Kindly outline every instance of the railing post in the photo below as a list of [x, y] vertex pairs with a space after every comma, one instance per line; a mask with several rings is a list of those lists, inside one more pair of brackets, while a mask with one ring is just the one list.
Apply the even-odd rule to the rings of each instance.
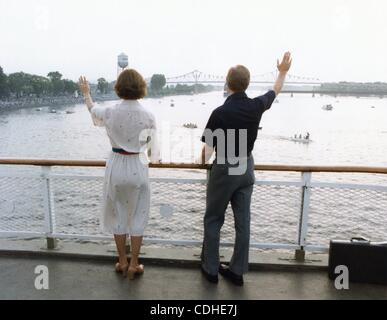
[[128, 253], [128, 256], [131, 252], [130, 237], [127, 237], [126, 240], [125, 247], [125, 251], [127, 255]]
[[52, 199], [52, 195], [50, 182], [50, 178], [51, 166], [42, 166], [43, 188], [44, 209], [45, 215], [45, 229], [47, 249], [55, 249], [57, 243], [56, 239], [52, 237], [53, 231], [53, 216]]
[[300, 249], [297, 249], [295, 253], [295, 259], [298, 261], [305, 261], [305, 252], [304, 247], [306, 243], [306, 239], [308, 230], [309, 210], [310, 203], [311, 181], [311, 172], [302, 172], [302, 183], [301, 206], [299, 223], [298, 240], [298, 244], [300, 247]]

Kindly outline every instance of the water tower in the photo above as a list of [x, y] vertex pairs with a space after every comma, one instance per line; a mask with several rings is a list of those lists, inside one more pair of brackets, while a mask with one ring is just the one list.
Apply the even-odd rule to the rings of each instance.
[[128, 65], [128, 56], [124, 53], [120, 53], [122, 54], [118, 55], [117, 62], [117, 77]]

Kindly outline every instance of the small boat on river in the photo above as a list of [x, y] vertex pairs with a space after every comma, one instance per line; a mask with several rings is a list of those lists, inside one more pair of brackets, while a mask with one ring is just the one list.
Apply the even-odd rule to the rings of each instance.
[[198, 126], [196, 124], [192, 123], [185, 123], [187, 124], [183, 124], [184, 129], [185, 128], [192, 129], [196, 129]]
[[324, 110], [328, 111], [332, 111], [333, 110], [333, 106], [330, 104], [326, 104], [328, 105], [325, 105], [321, 108]]

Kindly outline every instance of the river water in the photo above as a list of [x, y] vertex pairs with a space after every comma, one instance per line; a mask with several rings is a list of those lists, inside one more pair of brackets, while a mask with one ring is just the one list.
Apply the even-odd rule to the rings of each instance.
[[[387, 99], [298, 95], [292, 96], [284, 94], [279, 96], [278, 100], [264, 115], [261, 122], [262, 127], [253, 152], [256, 164], [340, 165], [387, 166]], [[34, 108], [0, 112], [0, 157], [25, 158], [90, 159], [106, 159], [111, 149], [104, 128], [93, 127], [86, 105], [80, 105], [56, 107], [56, 113], [51, 113], [51, 106], [44, 107], [39, 111]], [[224, 102], [223, 92], [211, 92], [205, 94], [146, 99], [141, 103], [155, 114], [158, 123], [163, 162], [195, 162], [200, 152], [201, 144], [199, 138], [212, 110]], [[344, 202], [341, 195], [326, 208], [322, 200], [332, 199], [332, 194], [319, 195], [315, 202], [316, 217], [311, 219], [311, 240], [325, 242], [328, 236], [337, 234], [337, 228], [341, 227], [340, 214], [344, 215], [346, 221], [339, 235], [350, 237], [355, 231], [381, 240], [387, 231], [381, 224], [386, 222], [387, 200], [385, 192], [376, 203], [370, 200], [370, 194], [359, 194], [350, 193]], [[183, 188], [175, 186], [159, 185], [169, 191], [170, 204], [163, 200], [169, 196], [155, 186], [154, 190], [153, 211], [147, 235], [168, 238], [172, 232], [188, 239], [200, 238], [202, 213], [205, 199], [204, 188]], [[299, 207], [299, 190], [293, 191], [275, 189], [269, 189], [271, 197], [256, 199], [253, 207], [258, 215], [252, 229], [259, 233], [254, 237], [255, 241], [292, 242], [296, 236]], [[57, 194], [56, 205], [61, 214], [57, 222], [62, 229], [95, 233], [93, 226], [98, 223], [98, 216], [100, 185], [69, 184], [66, 192], [66, 184], [62, 183], [63, 190]], [[16, 220], [20, 222], [20, 231], [26, 226], [25, 213], [33, 203], [39, 209], [34, 217], [37, 230], [41, 227], [41, 204], [38, 193], [31, 192], [31, 183], [18, 184], [18, 193], [2, 184], [0, 200], [2, 218], [0, 229], [11, 229]], [[386, 177], [382, 175], [362, 175], [314, 174], [314, 180], [387, 185]], [[204, 178], [205, 172], [192, 170], [151, 170], [151, 177], [171, 177]], [[299, 174], [287, 173], [257, 173], [257, 180], [299, 180]], [[37, 172], [38, 168], [19, 168], [2, 166], [0, 172]], [[310, 143], [301, 143], [290, 140], [296, 134], [304, 134], [310, 132]], [[70, 169], [65, 171], [101, 175], [104, 169]], [[353, 203], [353, 208], [341, 207], [340, 203], [350, 204], [352, 198], [365, 197], [358, 205]], [[29, 191], [30, 201], [19, 201], [15, 193], [24, 194]], [[365, 219], [377, 225], [356, 229]], [[198, 129], [182, 128], [184, 123], [195, 123]], [[333, 104], [333, 111], [326, 111], [321, 108], [327, 104]], [[83, 218], [74, 223], [77, 218], [74, 212], [84, 212]], [[181, 215], [169, 213], [170, 206]], [[249, 95], [254, 96], [263, 92], [249, 91]], [[111, 101], [102, 103], [107, 105], [117, 103]], [[267, 212], [267, 208], [272, 208], [273, 214]], [[192, 206], [188, 211], [183, 206]], [[63, 173], [64, 169], [55, 169]]]
[[[259, 135], [254, 152], [257, 163], [297, 164], [349, 165], [387, 166], [387, 99], [342, 97], [336, 98], [324, 96], [296, 95], [293, 99], [288, 95], [280, 95], [278, 103], [274, 103], [271, 109], [263, 115], [261, 124], [263, 128]], [[42, 108], [41, 112], [34, 109], [24, 109], [0, 113], [0, 157], [23, 157], [89, 159], [99, 159], [106, 158], [110, 149], [108, 140], [103, 129], [92, 125], [87, 109], [84, 105], [57, 107], [57, 113], [49, 113], [50, 107]], [[169, 146], [169, 150], [163, 150], [163, 159], [175, 162], [191, 162], [200, 143], [198, 139], [212, 110], [223, 103], [224, 99], [220, 91], [197, 95], [168, 97], [157, 99], [146, 99], [142, 101], [143, 105], [155, 114], [160, 129], [163, 129], [161, 143]], [[310, 132], [312, 143], [306, 144], [294, 142], [288, 139], [298, 133], [304, 134]], [[181, 128], [184, 123], [194, 123], [198, 126], [197, 130]], [[324, 104], [332, 104], [334, 108], [331, 112], [321, 109]], [[251, 97], [260, 92], [249, 92]], [[196, 146], [191, 146], [191, 135]], [[103, 104], [113, 104], [116, 102], [106, 102]], [[74, 111], [69, 115], [64, 111]], [[168, 137], [168, 142], [162, 141]]]

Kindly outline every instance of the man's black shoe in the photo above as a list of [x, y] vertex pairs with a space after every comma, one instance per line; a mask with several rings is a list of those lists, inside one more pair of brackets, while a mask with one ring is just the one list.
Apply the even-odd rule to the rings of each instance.
[[243, 276], [238, 275], [234, 273], [226, 266], [221, 264], [219, 268], [219, 273], [224, 277], [229, 280], [234, 284], [238, 286], [243, 286], [244, 283]]
[[216, 284], [218, 283], [218, 275], [212, 275], [207, 272], [204, 269], [202, 265], [201, 267], [201, 271], [202, 273], [209, 282]]

